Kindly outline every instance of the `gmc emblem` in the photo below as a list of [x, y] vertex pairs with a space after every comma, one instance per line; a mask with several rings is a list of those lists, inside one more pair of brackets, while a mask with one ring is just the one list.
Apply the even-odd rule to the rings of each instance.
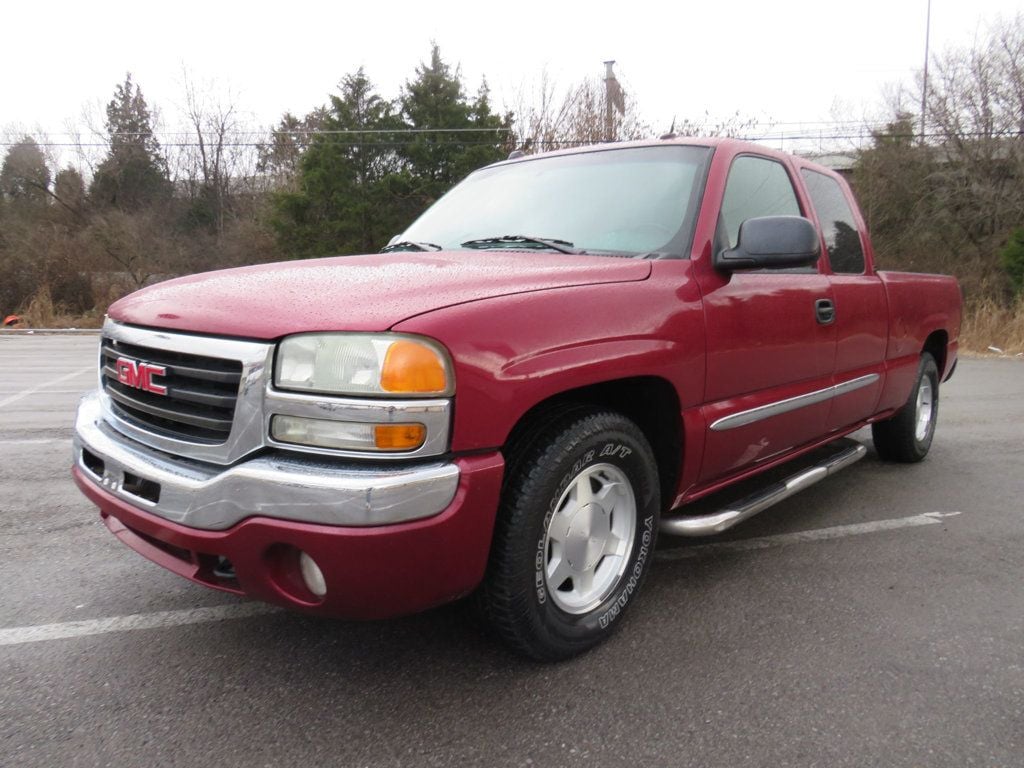
[[166, 397], [167, 388], [153, 382], [153, 376], [166, 376], [166, 367], [147, 363], [126, 358], [118, 358], [116, 362], [117, 380], [123, 385]]

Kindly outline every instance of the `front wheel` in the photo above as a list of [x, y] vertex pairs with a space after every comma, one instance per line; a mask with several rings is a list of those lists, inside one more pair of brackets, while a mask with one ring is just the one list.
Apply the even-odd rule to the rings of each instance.
[[602, 641], [615, 629], [646, 575], [654, 550], [660, 501], [656, 461], [648, 441], [634, 423], [616, 412], [576, 412], [556, 421], [509, 467], [487, 573], [478, 597], [485, 619], [504, 641], [518, 651], [538, 660], [555, 660], [577, 655]]
[[879, 455], [883, 460], [909, 463], [918, 462], [925, 458], [932, 442], [937, 421], [939, 397], [939, 372], [935, 361], [930, 353], [923, 353], [920, 359], [917, 380], [906, 404], [890, 418], [872, 425], [873, 442]]

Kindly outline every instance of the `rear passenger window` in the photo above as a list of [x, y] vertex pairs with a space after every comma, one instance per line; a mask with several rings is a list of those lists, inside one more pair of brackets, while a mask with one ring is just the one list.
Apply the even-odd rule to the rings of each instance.
[[829, 261], [833, 272], [843, 274], [862, 274], [866, 263], [859, 233], [853, 213], [839, 184], [834, 178], [803, 168], [802, 174], [823, 231]]
[[748, 219], [767, 216], [786, 215], [801, 215], [797, 198], [788, 174], [782, 164], [769, 159], [753, 156], [740, 156], [734, 160], [730, 169], [722, 204], [720, 226], [724, 231], [720, 232], [728, 242], [728, 248], [735, 248], [738, 242], [740, 225]]

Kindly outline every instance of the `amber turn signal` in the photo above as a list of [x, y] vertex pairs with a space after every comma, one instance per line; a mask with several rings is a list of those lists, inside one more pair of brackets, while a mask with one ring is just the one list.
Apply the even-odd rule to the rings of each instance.
[[448, 389], [445, 364], [439, 353], [428, 345], [406, 339], [400, 339], [391, 344], [387, 351], [381, 373], [380, 384], [385, 392], [409, 394], [442, 394]]
[[375, 447], [380, 450], [413, 450], [419, 448], [424, 442], [426, 435], [426, 427], [421, 424], [387, 424], [385, 425], [376, 425], [374, 429]]

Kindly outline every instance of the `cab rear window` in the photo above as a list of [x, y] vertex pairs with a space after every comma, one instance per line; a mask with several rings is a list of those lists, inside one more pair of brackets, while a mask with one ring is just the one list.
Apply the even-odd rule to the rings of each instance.
[[852, 210], [838, 182], [832, 177], [804, 168], [801, 172], [823, 232], [829, 261], [832, 272], [840, 274], [862, 274], [865, 269], [865, 258], [860, 236]]

